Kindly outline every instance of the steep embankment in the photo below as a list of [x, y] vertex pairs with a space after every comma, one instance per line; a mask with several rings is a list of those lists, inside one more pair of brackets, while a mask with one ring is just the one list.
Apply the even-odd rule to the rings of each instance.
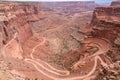
[[115, 42], [115, 44], [120, 44], [115, 41], [117, 40], [115, 39], [120, 38], [119, 36], [120, 32], [119, 34], [120, 30], [120, 16], [119, 11], [120, 13], [120, 7], [114, 7], [110, 6], [112, 7], [100, 7], [95, 9], [93, 18], [91, 23], [94, 27], [93, 28], [93, 33], [91, 34], [92, 36], [101, 37], [108, 39], [112, 42]]
[[[27, 3], [5, 2], [0, 2], [0, 64], [0, 80], [12, 80], [23, 79], [16, 75], [12, 75], [10, 72], [13, 68], [17, 66], [17, 68], [21, 67], [16, 65], [22, 64], [21, 65], [25, 64], [20, 62], [22, 62], [24, 52], [23, 47], [27, 40], [33, 36], [33, 34], [31, 28], [31, 24], [28, 22], [35, 21], [36, 21], [44, 17], [44, 13], [41, 9], [41, 7], [39, 3]], [[13, 63], [12, 69], [10, 65], [10, 63]], [[25, 67], [24, 68], [25, 70]]]
[[[112, 66], [113, 66], [112, 69], [110, 67], [109, 72], [107, 69], [103, 69], [102, 67], [103, 72], [104, 71], [106, 70], [107, 73], [102, 73], [100, 70], [100, 76], [99, 73], [96, 79], [97, 80], [99, 78], [103, 79], [103, 77], [107, 79], [110, 79], [112, 75], [114, 79], [119, 79], [119, 74], [118, 76], [119, 69], [117, 70], [114, 68], [119, 66], [117, 65], [120, 60], [120, 53], [119, 55], [120, 51], [119, 53], [120, 49], [120, 6], [118, 6], [119, 4], [119, 2], [113, 2], [110, 7], [98, 7], [94, 10], [93, 17], [91, 23], [92, 24], [90, 24], [84, 28], [81, 28], [80, 31], [84, 33], [89, 37], [93, 37], [106, 40], [110, 42], [111, 48], [111, 49], [104, 55], [108, 57], [110, 61], [112, 61], [111, 67]], [[113, 70], [113, 71], [117, 73], [115, 74], [116, 73], [111, 74], [111, 70]], [[105, 46], [107, 46], [104, 43], [102, 44]], [[117, 76], [116, 77], [114, 76], [113, 75], [113, 74]]]
[[[0, 5], [1, 6], [0, 9], [0, 35], [1, 33], [0, 41], [1, 47], [4, 47], [5, 53], [2, 54], [6, 55], [11, 56], [18, 58], [16, 57], [20, 58], [19, 57], [18, 55], [17, 57], [17, 54], [22, 56], [22, 52], [21, 47], [22, 49], [22, 44], [24, 44], [26, 40], [27, 41], [33, 34], [29, 22], [32, 21], [36, 21], [43, 17], [43, 14], [38, 3], [17, 3], [5, 2], [1, 2]], [[16, 56], [14, 56], [15, 54]]]

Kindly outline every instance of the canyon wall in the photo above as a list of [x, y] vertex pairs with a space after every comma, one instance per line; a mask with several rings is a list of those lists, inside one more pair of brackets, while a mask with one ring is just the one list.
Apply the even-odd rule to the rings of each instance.
[[111, 6], [120, 6], [120, 1], [113, 1], [111, 4]]
[[90, 35], [94, 36], [95, 37], [101, 37], [107, 39], [112, 42], [118, 45], [120, 45], [120, 40], [119, 42], [120, 38], [120, 7], [114, 6], [115, 7], [111, 6], [109, 7], [97, 7], [94, 11], [93, 16], [93, 20], [92, 18], [91, 24], [93, 27], [92, 31]]
[[[22, 49], [22, 43], [23, 45], [26, 41], [28, 39], [33, 35], [32, 31], [30, 26], [31, 26], [29, 22], [34, 21], [36, 21], [42, 18], [44, 14], [41, 10], [40, 4], [38, 3], [22, 3], [18, 2], [20, 3], [8, 2], [0, 2], [0, 44], [1, 44], [0, 46], [5, 48], [5, 53], [10, 53], [8, 54], [17, 53], [15, 54], [19, 53], [19, 48], [21, 47]], [[15, 52], [13, 51], [18, 50], [18, 52]]]
[[[107, 52], [106, 52], [105, 56], [106, 54], [112, 62], [113, 62], [114, 67], [117, 67], [117, 65], [114, 65], [115, 64], [120, 61], [120, 5], [119, 7], [120, 3], [120, 2], [112, 2], [111, 6], [107, 7], [97, 7], [94, 11], [92, 20], [90, 25], [89, 25], [91, 29], [91, 31], [88, 31], [87, 34], [91, 37], [93, 37], [103, 39], [107, 41], [111, 45], [111, 49]], [[115, 79], [119, 79], [119, 75], [117, 74], [115, 76], [108, 71], [109, 70], [104, 71], [108, 73], [106, 73], [98, 74], [96, 78], [95, 79], [95, 80], [99, 79], [99, 78], [103, 80], [106, 79], [110, 79], [110, 75], [111, 76], [114, 76], [114, 80]], [[114, 68], [113, 68], [115, 71], [117, 73], [119, 72], [119, 68], [118, 70]], [[105, 44], [102, 45], [106, 46]]]

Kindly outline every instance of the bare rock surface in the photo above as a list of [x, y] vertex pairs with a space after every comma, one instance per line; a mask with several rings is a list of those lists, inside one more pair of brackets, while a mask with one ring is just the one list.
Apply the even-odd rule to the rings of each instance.
[[[118, 6], [119, 4], [119, 2], [113, 2], [110, 7], [97, 7], [94, 11], [92, 20], [90, 25], [89, 25], [85, 27], [80, 29], [81, 32], [86, 33], [86, 35], [88, 35], [90, 37], [94, 37], [104, 39], [108, 41], [109, 41], [109, 42], [112, 46], [110, 50], [106, 53], [106, 55], [111, 62], [112, 60], [112, 64], [109, 65], [112, 66], [110, 70], [107, 69], [102, 67], [101, 69], [100, 67], [101, 70], [95, 79], [96, 80], [103, 80], [110, 79], [108, 80], [114, 79], [119, 80], [119, 70], [120, 69], [116, 70], [114, 65], [114, 68], [113, 65], [120, 61], [120, 56], [119, 58], [120, 54], [119, 55], [120, 48], [119, 50], [120, 43], [119, 45], [120, 41], [119, 43], [120, 38], [119, 33], [120, 35], [119, 31], [120, 33], [120, 23], [119, 25], [120, 19], [119, 20], [120, 15], [119, 14], [120, 10], [119, 12], [120, 7]], [[106, 62], [108, 62], [107, 60]]]

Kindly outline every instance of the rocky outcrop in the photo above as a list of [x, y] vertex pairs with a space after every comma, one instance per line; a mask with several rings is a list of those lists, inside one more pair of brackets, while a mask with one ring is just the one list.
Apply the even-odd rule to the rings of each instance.
[[120, 6], [120, 1], [113, 1], [111, 4], [111, 6]]
[[[41, 8], [39, 4], [40, 3], [22, 3], [6, 2], [0, 2], [0, 40], [1, 48], [3, 45], [5, 49], [5, 53], [18, 53], [20, 52], [21, 54], [21, 51], [18, 50], [21, 50], [20, 47], [22, 48], [22, 44], [24, 44], [33, 34], [30, 26], [31, 26], [29, 22], [34, 21], [36, 21], [42, 18], [43, 18], [43, 14], [44, 14], [41, 10]], [[12, 54], [16, 57], [15, 55], [18, 55], [16, 54]], [[17, 52], [16, 51], [17, 49]]]
[[[111, 66], [109, 70], [108, 70], [104, 68], [101, 68], [101, 71], [97, 74], [98, 76], [93, 80], [97, 80], [99, 79], [103, 80], [110, 79], [112, 75], [113, 80], [114, 79], [119, 79], [118, 73], [120, 72], [116, 70], [113, 68], [118, 66], [115, 66], [113, 65], [120, 61], [120, 6], [115, 6], [120, 3], [112, 3], [110, 7], [98, 7], [95, 9], [93, 13], [93, 17], [91, 23], [84, 28], [81, 28], [80, 31], [84, 33], [88, 38], [85, 38], [84, 41], [89, 38], [90, 37], [99, 38], [97, 39], [106, 40], [104, 41], [110, 44], [108, 45], [111, 45], [110, 49], [106, 52], [105, 53], [105, 54], [109, 59], [112, 63], [109, 65], [113, 66], [112, 68]], [[97, 40], [96, 42], [98, 45], [99, 41], [99, 40]], [[102, 43], [105, 47], [107, 45], [103, 43]], [[104, 72], [106, 73], [101, 73]], [[113, 74], [115, 73], [116, 75]], [[108, 62], [107, 60], [106, 62]]]
[[[120, 33], [120, 7], [114, 7], [110, 6], [112, 7], [100, 7], [96, 8], [93, 15], [93, 20], [92, 18], [91, 24], [93, 27], [92, 31], [90, 35], [94, 36], [95, 37], [101, 37], [109, 40], [114, 43], [114, 41], [120, 37], [119, 35]], [[117, 44], [119, 44], [118, 42]]]

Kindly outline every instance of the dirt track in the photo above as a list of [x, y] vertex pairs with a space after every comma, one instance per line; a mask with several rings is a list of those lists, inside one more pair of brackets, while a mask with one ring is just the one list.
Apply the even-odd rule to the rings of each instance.
[[110, 46], [108, 42], [104, 40], [95, 38], [90, 38], [86, 39], [82, 42], [88, 44], [87, 46], [90, 47], [90, 46], [93, 47], [97, 47], [99, 50], [94, 54], [88, 57], [91, 58], [89, 57], [94, 57], [94, 65], [92, 69], [88, 74], [81, 76], [77, 76], [71, 77], [70, 72], [68, 71], [63, 70], [59, 70], [53, 67], [49, 64], [39, 59], [39, 62], [38, 59], [35, 59], [32, 54], [34, 53], [35, 49], [41, 45], [42, 45], [44, 44], [46, 40], [44, 38], [43, 42], [42, 42], [33, 48], [32, 52], [31, 53], [31, 60], [30, 58], [26, 58], [25, 61], [31, 64], [41, 73], [50, 78], [54, 80], [69, 80], [82, 79], [86, 78], [90, 76], [95, 72], [97, 65], [98, 60], [102, 63], [100, 64], [106, 67], [109, 66], [101, 59], [102, 58], [98, 55], [106, 53], [110, 48]]

